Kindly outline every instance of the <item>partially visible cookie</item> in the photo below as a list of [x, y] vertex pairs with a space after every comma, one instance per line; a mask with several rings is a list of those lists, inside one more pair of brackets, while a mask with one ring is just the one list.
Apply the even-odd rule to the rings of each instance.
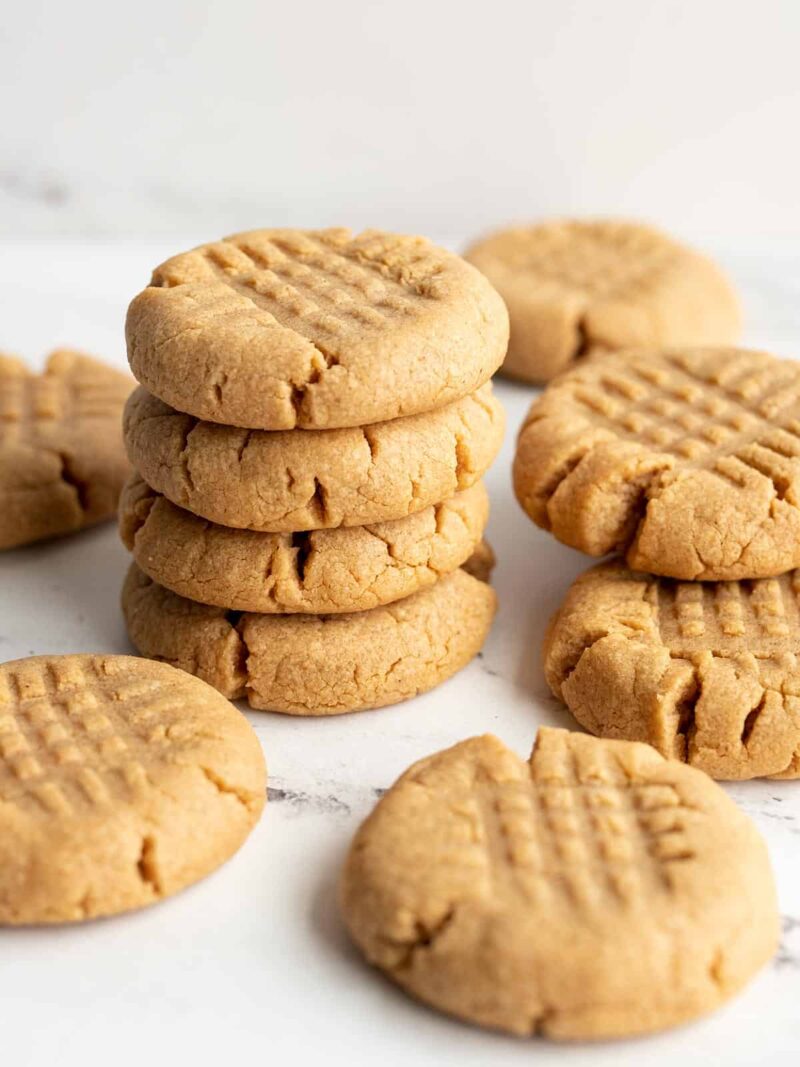
[[589, 354], [623, 348], [647, 346], [725, 344], [736, 342], [741, 329], [737, 298], [715, 263], [650, 226], [621, 221], [566, 220], [504, 230], [475, 243], [465, 255], [495, 285], [509, 308], [511, 335], [503, 373], [528, 381], [546, 381]]
[[466, 665], [482, 647], [495, 613], [496, 598], [492, 588], [459, 569], [446, 576], [431, 587], [388, 606], [350, 614], [316, 615], [273, 615], [232, 612], [196, 603], [159, 587], [132, 564], [123, 589], [122, 604], [131, 641], [142, 655], [168, 662], [206, 680], [231, 699], [246, 697], [253, 708], [297, 715], [330, 715], [379, 707], [400, 702], [436, 686]]
[[0, 549], [12, 548], [50, 537], [68, 534], [112, 516], [129, 467], [121, 439], [120, 422], [125, 401], [133, 385], [130, 377], [73, 350], [58, 350], [51, 355], [41, 376], [30, 373], [19, 360], [0, 355]]
[[519, 436], [514, 466], [514, 487], [520, 503], [533, 520], [568, 545], [598, 557], [614, 550], [625, 554], [631, 568], [686, 580], [721, 580], [768, 577], [800, 565], [800, 366], [753, 350], [708, 348], [611, 354], [585, 364], [554, 381], [531, 408]]
[[210, 686], [169, 666], [127, 656], [96, 655], [39, 656], [0, 664], [0, 925], [73, 922], [142, 907], [171, 895], [211, 873], [241, 846], [259, 817], [265, 801], [266, 774], [260, 745], [245, 718]]
[[393, 522], [291, 534], [271, 534], [231, 528], [208, 522], [175, 505], [151, 489], [137, 474], [128, 481], [120, 499], [120, 529], [122, 538], [142, 570], [157, 583], [184, 597], [237, 610], [270, 613], [325, 613], [361, 611], [395, 601], [427, 587], [466, 562], [480, 543], [489, 513], [488, 496], [482, 482], [442, 503]]
[[496, 563], [496, 556], [488, 541], [482, 540], [475, 548], [472, 554], [465, 562], [462, 567], [467, 573], [480, 580], [485, 582], [489, 581]]
[[356, 429], [277, 432], [251, 431], [204, 422], [174, 410], [140, 388], [132, 395], [125, 412], [124, 436], [131, 460], [148, 484], [178, 505], [219, 524], [268, 532], [289, 532], [392, 521], [420, 511], [474, 485], [492, 463], [502, 443], [505, 421], [503, 409], [488, 383], [478, 391], [436, 411]]
[[697, 770], [664, 759], [648, 746], [542, 728], [528, 764], [492, 736], [476, 737], [414, 764], [383, 797], [355, 836], [341, 881], [341, 906], [349, 931], [367, 959], [421, 1001], [471, 1022], [520, 1034], [579, 1040], [646, 1033], [684, 1022], [716, 1008], [740, 989], [776, 950], [780, 925], [767, 848], [753, 825], [717, 785]]
[[434, 409], [467, 395], [488, 380], [503, 360], [508, 338], [508, 316], [503, 302], [485, 278], [461, 258], [420, 238], [369, 230], [355, 236], [345, 228], [310, 231], [279, 229], [246, 232], [175, 256], [154, 270], [151, 283], [129, 306], [126, 328], [129, 360], [135, 376], [152, 393], [176, 408], [215, 423], [271, 430], [358, 426]]
[[574, 583], [550, 625], [544, 648], [545, 673], [553, 693], [565, 702], [581, 725], [599, 736], [646, 741], [668, 758], [685, 760], [718, 779], [800, 776], [800, 572], [749, 582], [683, 583], [631, 571], [619, 560], [592, 568]]

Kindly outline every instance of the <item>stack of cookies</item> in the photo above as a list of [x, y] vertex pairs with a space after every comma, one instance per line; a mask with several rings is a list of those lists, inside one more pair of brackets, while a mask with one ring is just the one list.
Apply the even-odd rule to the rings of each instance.
[[121, 536], [135, 557], [123, 590], [123, 607], [132, 642], [143, 655], [172, 663], [210, 682], [229, 698], [247, 697], [252, 707], [296, 714], [332, 714], [393, 703], [433, 687], [466, 664], [481, 648], [495, 611], [495, 596], [486, 582], [492, 555], [482, 539], [489, 506], [481, 478], [499, 450], [505, 420], [488, 381], [505, 356], [509, 325], [503, 301], [476, 269], [423, 239], [376, 232], [273, 230], [246, 233], [178, 255], [155, 270], [150, 286], [132, 301], [126, 327], [130, 365], [141, 386], [127, 403], [124, 438], [136, 472], [123, 493], [120, 510]]
[[591, 360], [561, 376], [534, 404], [520, 433], [514, 471], [516, 494], [529, 517], [567, 544], [598, 557], [614, 551], [625, 557], [599, 566], [578, 579], [551, 625], [545, 648], [545, 669], [550, 686], [588, 730], [606, 737], [649, 742], [667, 757], [684, 760], [718, 778], [800, 777], [800, 456], [800, 366], [763, 353], [731, 348], [672, 349], [623, 351]]

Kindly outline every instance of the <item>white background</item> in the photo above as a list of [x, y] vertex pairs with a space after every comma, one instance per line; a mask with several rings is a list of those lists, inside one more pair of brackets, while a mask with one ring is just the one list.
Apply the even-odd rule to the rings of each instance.
[[107, 0], [4, 3], [0, 36], [0, 234], [131, 234], [181, 232], [207, 237], [261, 224], [367, 224], [447, 235], [470, 235], [507, 220], [561, 212], [639, 214], [701, 241], [720, 237], [784, 239], [800, 233], [800, 63], [800, 4], [793, 0], [526, 0], [334, 0], [139, 0], [134, 4]]

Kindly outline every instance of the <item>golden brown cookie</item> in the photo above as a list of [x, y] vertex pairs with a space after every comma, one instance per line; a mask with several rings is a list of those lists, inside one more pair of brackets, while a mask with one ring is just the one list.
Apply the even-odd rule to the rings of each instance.
[[133, 464], [151, 486], [178, 505], [221, 525], [271, 532], [290, 532], [392, 521], [420, 511], [474, 485], [491, 465], [502, 443], [505, 424], [504, 412], [488, 383], [475, 393], [439, 410], [358, 429], [270, 432], [224, 427], [177, 412], [142, 389], [135, 391], [126, 407], [124, 437]]
[[123, 587], [122, 604], [131, 641], [142, 655], [168, 662], [204, 679], [232, 699], [246, 697], [253, 708], [299, 715], [331, 715], [395, 704], [437, 686], [466, 665], [482, 648], [494, 615], [497, 600], [491, 587], [460, 569], [446, 576], [431, 587], [390, 605], [356, 613], [327, 615], [275, 615], [228, 612], [180, 597], [153, 582], [132, 564]]
[[496, 557], [491, 545], [484, 539], [475, 548], [472, 555], [466, 560], [462, 567], [467, 573], [480, 580], [485, 582], [489, 581], [496, 563]]
[[737, 341], [740, 331], [738, 303], [728, 282], [713, 262], [649, 226], [623, 221], [566, 220], [504, 230], [474, 244], [465, 255], [496, 286], [509, 308], [511, 335], [503, 372], [526, 381], [546, 381], [586, 355], [628, 347], [727, 344]]
[[462, 259], [422, 239], [369, 230], [355, 236], [346, 229], [309, 231], [278, 229], [242, 233], [171, 258], [154, 271], [150, 285], [130, 305], [126, 326], [129, 360], [135, 376], [149, 391], [177, 409], [213, 422], [269, 430], [358, 426], [438, 408], [470, 393], [488, 380], [503, 360], [508, 339], [508, 318], [504, 303], [482, 275]]
[[552, 692], [566, 703], [580, 724], [593, 733], [606, 737], [648, 742], [668, 758], [685, 760], [716, 778], [800, 777], [800, 571], [757, 581], [706, 583], [677, 582], [630, 571], [620, 560], [594, 567], [576, 581], [551, 622], [544, 648], [545, 673]]
[[89, 357], [66, 349], [53, 352], [42, 375], [31, 374], [19, 360], [0, 355], [0, 549], [12, 548], [50, 537], [68, 534], [112, 516], [129, 467], [121, 439], [120, 424], [124, 404], [133, 384], [129, 377]]
[[514, 466], [514, 486], [519, 501], [533, 520], [567, 544], [597, 557], [612, 551], [624, 552], [631, 568], [680, 579], [724, 580], [773, 576], [800, 565], [800, 365], [744, 349], [679, 349], [606, 355], [560, 377], [533, 405], [520, 432]]
[[230, 609], [268, 613], [324, 613], [361, 611], [392, 602], [432, 585], [437, 579], [464, 564], [480, 543], [489, 513], [488, 495], [482, 482], [444, 502], [394, 522], [291, 534], [271, 534], [231, 528], [208, 522], [175, 505], [151, 489], [138, 475], [131, 476], [120, 499], [120, 528], [122, 539], [143, 571], [157, 583], [184, 597]]
[[58, 923], [94, 918], [148, 905], [192, 884], [222, 864], [241, 846], [259, 817], [265, 801], [265, 766], [259, 743], [244, 717], [208, 685], [168, 666], [129, 656], [95, 655], [39, 656], [0, 664], [0, 924]]
[[665, 1029], [714, 1009], [740, 989], [776, 950], [779, 926], [775, 890], [766, 847], [752, 823], [717, 785], [699, 771], [661, 757], [649, 746], [542, 728], [528, 764], [490, 735], [474, 738], [414, 764], [385, 795], [357, 833], [343, 873], [341, 904], [350, 933], [369, 961], [421, 1001], [471, 1022], [524, 1035], [536, 1033], [559, 1039], [618, 1037]]

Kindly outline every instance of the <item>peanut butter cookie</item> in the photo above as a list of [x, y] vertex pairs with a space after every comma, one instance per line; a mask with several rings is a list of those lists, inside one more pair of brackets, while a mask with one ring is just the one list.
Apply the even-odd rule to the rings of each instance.
[[52, 353], [41, 376], [29, 372], [21, 361], [0, 355], [0, 549], [14, 548], [47, 538], [68, 534], [113, 516], [118, 496], [129, 469], [120, 434], [120, 421], [124, 404], [133, 384], [128, 376], [75, 351], [61, 350]]
[[384, 522], [407, 517], [474, 485], [491, 465], [501, 445], [505, 426], [504, 411], [488, 383], [475, 393], [436, 411], [356, 429], [273, 432], [243, 430], [200, 421], [176, 411], [140, 388], [132, 395], [125, 412], [124, 437], [131, 460], [148, 484], [178, 505], [221, 525], [271, 532], [291, 532]]
[[431, 689], [465, 666], [482, 648], [494, 615], [497, 600], [491, 587], [460, 569], [442, 578], [431, 587], [387, 606], [357, 613], [322, 615], [275, 615], [234, 612], [193, 602], [157, 585], [132, 564], [123, 589], [122, 604], [131, 641], [142, 655], [168, 662], [204, 679], [232, 699], [246, 697], [253, 708], [297, 715], [331, 715], [395, 704]]
[[593, 556], [622, 551], [632, 569], [686, 580], [727, 580], [773, 576], [800, 565], [800, 366], [754, 351], [714, 348], [623, 353], [604, 356], [562, 376], [534, 403], [520, 432], [514, 466], [515, 492], [526, 513], [560, 540]]
[[423, 239], [370, 230], [356, 235], [345, 229], [309, 231], [282, 229], [245, 232], [173, 257], [154, 271], [150, 285], [131, 303], [126, 326], [129, 360], [135, 376], [149, 391], [177, 409], [216, 423], [269, 430], [358, 426], [438, 408], [468, 394], [488, 380], [503, 360], [508, 339], [508, 316], [503, 302], [484, 277], [465, 261]]
[[342, 876], [341, 899], [345, 923], [366, 958], [419, 1000], [473, 1023], [518, 1034], [580, 1040], [641, 1034], [682, 1023], [716, 1008], [737, 992], [776, 951], [779, 927], [775, 890], [766, 847], [752, 823], [713, 781], [697, 770], [663, 758], [649, 746], [542, 728], [528, 764], [492, 736], [476, 737], [414, 764], [385, 795], [357, 833]]
[[432, 585], [437, 579], [463, 565], [480, 543], [489, 513], [488, 497], [482, 482], [444, 502], [394, 522], [293, 534], [272, 534], [229, 528], [208, 522], [175, 505], [151, 489], [138, 475], [134, 475], [123, 491], [120, 503], [121, 537], [141, 569], [156, 582], [181, 596], [230, 609], [268, 613], [327, 613], [360, 611], [390, 603]]
[[709, 260], [648, 225], [619, 221], [566, 220], [504, 230], [473, 245], [465, 255], [497, 288], [508, 306], [511, 322], [511, 336], [503, 373], [528, 381], [546, 381], [584, 356], [604, 351], [633, 347], [729, 344], [739, 337], [740, 319], [736, 297], [720, 270]]
[[212, 872], [239, 848], [258, 819], [265, 801], [265, 766], [259, 743], [244, 717], [211, 687], [169, 666], [127, 656], [69, 655], [33, 657], [0, 666], [0, 924], [30, 924], [72, 922], [139, 908], [173, 894]]
[[686, 584], [630, 571], [620, 560], [594, 567], [575, 582], [549, 628], [544, 651], [545, 673], [553, 693], [565, 702], [582, 726], [600, 736], [648, 742], [668, 758], [685, 760], [716, 778], [800, 777], [800, 572], [794, 571], [768, 580]]

